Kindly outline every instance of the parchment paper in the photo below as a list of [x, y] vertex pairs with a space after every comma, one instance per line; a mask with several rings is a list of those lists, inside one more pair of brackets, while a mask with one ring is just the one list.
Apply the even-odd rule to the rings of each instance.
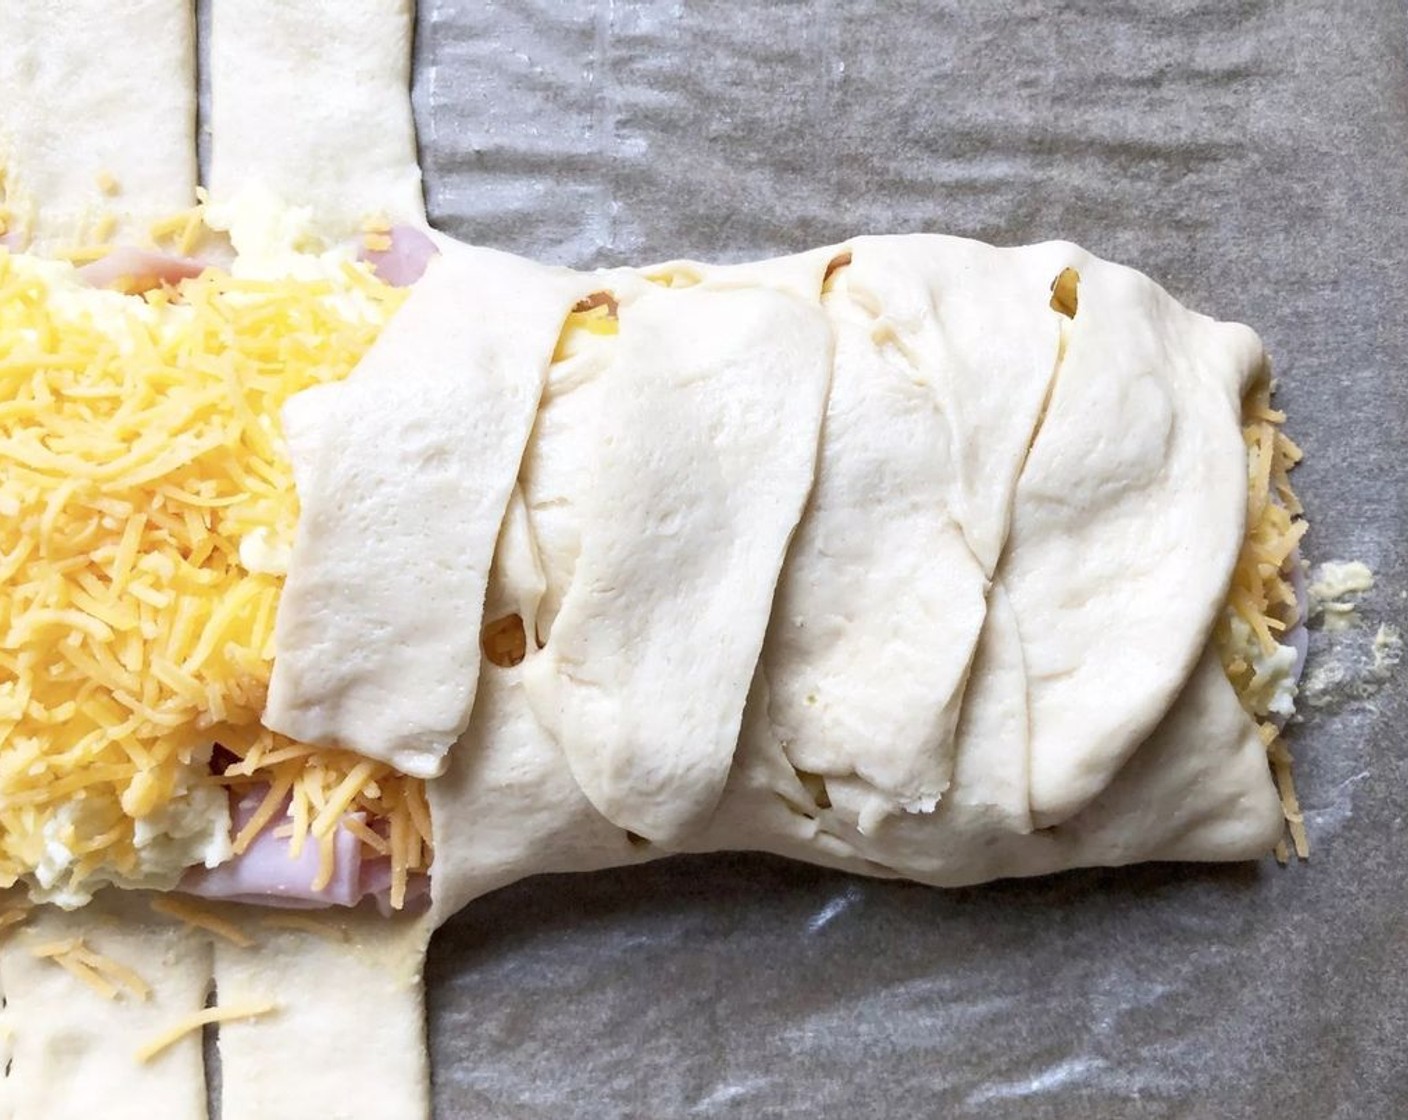
[[[1060, 236], [1152, 274], [1192, 307], [1255, 325], [1277, 361], [1290, 431], [1307, 452], [1296, 479], [1314, 521], [1308, 559], [1361, 558], [1380, 578], [1366, 610], [1370, 622], [1405, 622], [1404, 448], [1408, 422], [1408, 15], [1401, 0], [1143, 0], [983, 3], [424, 0], [418, 34], [415, 97], [433, 222], [455, 235], [567, 265], [594, 266], [686, 255], [733, 260], [806, 248], [859, 232], [941, 231], [1012, 244]], [[752, 856], [681, 859], [617, 873], [530, 881], [479, 901], [439, 934], [431, 954], [430, 1025], [438, 1117], [1389, 1117], [1408, 1114], [1408, 874], [1403, 823], [1405, 684], [1398, 674], [1373, 698], [1311, 714], [1290, 734], [1315, 854], [1304, 866], [1154, 866], [949, 892], [859, 879]]]

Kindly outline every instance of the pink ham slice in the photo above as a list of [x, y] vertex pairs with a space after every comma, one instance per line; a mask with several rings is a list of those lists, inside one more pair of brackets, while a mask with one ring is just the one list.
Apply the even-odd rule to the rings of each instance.
[[425, 232], [413, 226], [395, 226], [389, 232], [391, 244], [387, 250], [361, 250], [359, 259], [369, 264], [376, 275], [387, 284], [398, 287], [410, 286], [420, 279], [432, 258], [438, 253], [437, 247]]
[[116, 248], [103, 257], [79, 268], [77, 273], [83, 281], [93, 287], [116, 288], [129, 293], [138, 293], [199, 276], [207, 266], [199, 260], [125, 246]]
[[[373, 898], [379, 911], [387, 918], [393, 913], [390, 903], [390, 893], [392, 880], [391, 861], [386, 857], [374, 857], [362, 860], [361, 887], [364, 896]], [[415, 874], [408, 877], [402, 911], [415, 911], [429, 901], [429, 877], [425, 874]]]
[[[162, 253], [129, 246], [119, 246], [99, 259], [77, 269], [79, 275], [89, 286], [120, 289], [134, 294], [199, 276], [208, 265], [198, 259]], [[412, 226], [397, 226], [389, 231], [391, 246], [385, 250], [362, 250], [358, 258], [368, 263], [379, 278], [392, 286], [405, 287], [418, 281], [438, 249], [426, 233]], [[18, 250], [18, 246], [0, 238], [0, 244]]]
[[[278, 813], [241, 854], [212, 869], [197, 867], [188, 871], [177, 888], [182, 892], [206, 898], [275, 907], [315, 909], [335, 906], [352, 907], [370, 895], [387, 911], [390, 886], [390, 860], [379, 859], [363, 860], [361, 841], [345, 829], [339, 827], [334, 837], [335, 868], [328, 885], [316, 891], [312, 886], [319, 869], [319, 845], [309, 839], [297, 857], [291, 857], [289, 840], [275, 835], [279, 825], [288, 821], [286, 815]], [[245, 793], [233, 810], [233, 827], [237, 833], [252, 817], [262, 801], [268, 787], [255, 787]], [[363, 821], [362, 814], [348, 814]]]

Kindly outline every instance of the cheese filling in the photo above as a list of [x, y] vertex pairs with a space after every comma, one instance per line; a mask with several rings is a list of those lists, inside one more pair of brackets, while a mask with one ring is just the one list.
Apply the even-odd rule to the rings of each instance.
[[[79, 906], [104, 882], [169, 889], [190, 865], [213, 866], [247, 846], [261, 828], [286, 811], [290, 846], [319, 845], [320, 879], [330, 878], [335, 836], [346, 821], [363, 830], [369, 855], [391, 859], [391, 902], [400, 905], [409, 876], [429, 865], [429, 824], [420, 784], [345, 752], [315, 749], [274, 735], [261, 727], [284, 554], [297, 517], [296, 496], [277, 421], [282, 403], [301, 389], [347, 376], [404, 297], [353, 262], [322, 258], [297, 276], [241, 277], [218, 271], [137, 296], [86, 288], [68, 264], [0, 253], [0, 697], [0, 887], [25, 881], [38, 897]], [[228, 789], [263, 795], [257, 819], [231, 839]]]
[[[1281, 724], [1294, 713], [1296, 678], [1303, 658], [1288, 639], [1304, 621], [1295, 582], [1295, 567], [1300, 564], [1298, 545], [1308, 528], [1302, 506], [1291, 485], [1289, 473], [1303, 455], [1281, 428], [1286, 415], [1271, 407], [1271, 381], [1265, 377], [1254, 386], [1243, 403], [1243, 434], [1248, 456], [1247, 530], [1232, 578], [1227, 603], [1213, 635], [1226, 673], [1248, 713], [1258, 720], [1281, 798], [1294, 849], [1299, 858], [1307, 858], [1309, 847], [1292, 781], [1290, 752], [1280, 734]], [[1278, 859], [1289, 857], [1283, 842], [1277, 849]]]

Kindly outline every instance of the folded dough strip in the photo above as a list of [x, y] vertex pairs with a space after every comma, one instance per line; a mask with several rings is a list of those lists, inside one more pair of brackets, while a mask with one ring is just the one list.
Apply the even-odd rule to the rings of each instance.
[[326, 924], [326, 933], [281, 928], [261, 920], [256, 911], [246, 911], [240, 921], [256, 945], [245, 949], [223, 941], [216, 944], [214, 974], [219, 1007], [276, 1007], [271, 1013], [249, 1020], [220, 1023], [221, 1120], [364, 1120], [428, 1120], [430, 1109], [422, 970], [430, 926], [422, 919], [384, 919], [373, 911], [320, 916], [312, 921]]
[[[1042, 875], [1087, 866], [1116, 866], [1153, 860], [1224, 861], [1254, 859], [1268, 853], [1284, 827], [1279, 799], [1268, 777], [1265, 746], [1221, 669], [1216, 652], [1208, 649], [1169, 714], [1087, 807], [1059, 826], [1023, 832], [1018, 802], [1003, 800], [1021, 771], [1020, 738], [966, 743], [978, 757], [960, 758], [968, 773], [933, 814], [893, 814], [864, 832], [857, 826], [868, 792], [853, 781], [828, 781], [824, 803], [807, 802], [775, 741], [764, 734], [745, 734], [728, 787], [710, 826], [688, 845], [694, 851], [746, 848], [874, 876], [903, 878], [940, 887], [962, 887], [1004, 878]], [[1017, 646], [1015, 637], [1004, 640], [1009, 655]], [[1008, 714], [1020, 721], [1021, 707]]]
[[446, 751], [468, 724], [478, 681], [482, 610], [494, 548], [541, 396], [546, 370], [563, 322], [573, 305], [592, 289], [593, 278], [445, 241], [442, 252], [350, 378], [299, 393], [286, 405], [283, 416], [301, 509], [292, 560], [276, 618], [276, 658], [264, 718], [267, 726], [301, 741], [342, 745], [423, 778], [442, 772]]
[[[533, 714], [522, 684], [523, 665], [485, 658], [470, 727], [450, 755], [447, 772], [427, 785], [436, 855], [431, 882], [433, 922], [438, 925], [473, 899], [532, 873], [588, 871], [640, 862], [656, 852], [635, 842], [597, 811], [574, 779], [562, 748]], [[547, 585], [525, 498], [516, 490], [500, 535], [487, 594], [485, 617], [489, 626], [502, 619], [523, 625], [524, 653], [536, 647], [535, 624]], [[540, 428], [555, 406], [550, 402], [539, 419]]]
[[196, 177], [196, 83], [193, 4], [188, 0], [27, 0], [0, 5], [0, 203], [11, 242], [50, 254], [105, 240], [146, 245], [150, 223], [194, 204]]
[[[15, 1120], [88, 1120], [97, 1114], [107, 1118], [203, 1120], [207, 1111], [200, 1031], [190, 1033], [147, 1061], [137, 1059], [138, 1048], [203, 1008], [213, 973], [209, 936], [161, 920], [147, 909], [145, 896], [109, 893], [80, 911], [68, 913], [48, 907], [38, 908], [24, 925], [10, 932], [0, 950], [0, 977], [7, 1004], [5, 1014], [13, 1032], [12, 1073], [7, 1085]], [[59, 963], [63, 957], [81, 974], [93, 953], [114, 963], [117, 972], [95, 971], [113, 994], [105, 995]]]
[[579, 437], [595, 450], [581, 512], [580, 556], [544, 650], [526, 662], [524, 677], [532, 707], [561, 744], [576, 781], [596, 807], [618, 826], [656, 843], [674, 843], [706, 822], [725, 784], [783, 557], [812, 483], [831, 365], [831, 334], [818, 308], [787, 294], [759, 288], [717, 291], [698, 286], [680, 290], [652, 286], [619, 304], [620, 334], [611, 367], [602, 375], [598, 412]]
[[1215, 322], [1182, 307], [1147, 276], [1089, 257], [1079, 266], [1078, 307], [1067, 332], [1064, 356], [1043, 424], [1018, 481], [1001, 575], [1012, 599], [1022, 637], [1031, 707], [1031, 794], [1034, 822], [1041, 828], [1068, 819], [1094, 799], [1163, 717], [1192, 673], [1221, 611], [1244, 532], [1247, 457], [1240, 431], [1240, 398], [1265, 361], [1257, 337], [1245, 326]]
[[405, 0], [217, 0], [212, 11], [209, 54], [211, 94], [211, 160], [208, 185], [213, 201], [226, 202], [245, 194], [272, 195], [290, 205], [309, 208], [310, 229], [332, 241], [352, 236], [373, 216], [395, 223], [424, 224], [425, 218], [409, 87], [415, 4]]
[[834, 273], [824, 300], [838, 344], [816, 486], [784, 569], [764, 655], [772, 729], [797, 769], [820, 780], [857, 778], [852, 792], [874, 789], [865, 813], [868, 822], [895, 811], [932, 811], [952, 782], [957, 724], [971, 662], [983, 625], [989, 581], [1004, 542], [1013, 487], [1052, 374], [1060, 319], [1049, 307], [1049, 285], [1060, 267], [1061, 247], [1007, 250], [949, 237], [859, 238], [846, 245], [848, 264]]

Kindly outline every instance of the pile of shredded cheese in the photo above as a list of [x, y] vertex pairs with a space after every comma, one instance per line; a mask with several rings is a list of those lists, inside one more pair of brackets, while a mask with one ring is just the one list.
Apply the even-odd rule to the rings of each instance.
[[[1286, 415], [1270, 406], [1271, 382], [1263, 377], [1243, 402], [1243, 433], [1248, 455], [1247, 530], [1231, 583], [1226, 609], [1214, 632], [1226, 674], [1253, 715], [1265, 715], [1252, 707], [1251, 699], [1256, 693], [1256, 668], [1233, 633], [1238, 620], [1249, 629], [1263, 656], [1277, 653], [1279, 641], [1299, 620], [1300, 608], [1290, 572], [1294, 553], [1308, 527], [1301, 505], [1291, 485], [1288, 473], [1303, 457], [1300, 450], [1281, 429]], [[1310, 852], [1293, 780], [1291, 755], [1274, 721], [1259, 718], [1259, 726], [1279, 792], [1296, 856], [1305, 859]], [[1290, 855], [1283, 839], [1276, 854], [1284, 862]]]
[[[273, 735], [259, 725], [272, 663], [273, 621], [283, 579], [276, 569], [242, 563], [241, 546], [287, 547], [298, 514], [291, 473], [277, 426], [280, 407], [291, 394], [347, 375], [405, 296], [350, 262], [321, 280], [249, 280], [210, 270], [197, 279], [137, 296], [81, 289], [67, 265], [0, 252], [0, 887], [34, 877], [59, 848], [65, 887], [79, 891], [89, 879], [150, 880], [146, 848], [166, 815], [201, 789], [268, 786], [260, 811], [234, 841], [238, 853], [287, 801], [294, 851], [309, 839], [322, 846], [322, 883], [332, 874], [333, 834], [348, 811], [365, 815], [354, 827], [372, 853], [392, 860], [392, 905], [403, 903], [407, 876], [430, 865], [430, 825], [422, 783], [349, 753], [314, 748]], [[238, 757], [222, 776], [208, 772], [214, 742]]]

